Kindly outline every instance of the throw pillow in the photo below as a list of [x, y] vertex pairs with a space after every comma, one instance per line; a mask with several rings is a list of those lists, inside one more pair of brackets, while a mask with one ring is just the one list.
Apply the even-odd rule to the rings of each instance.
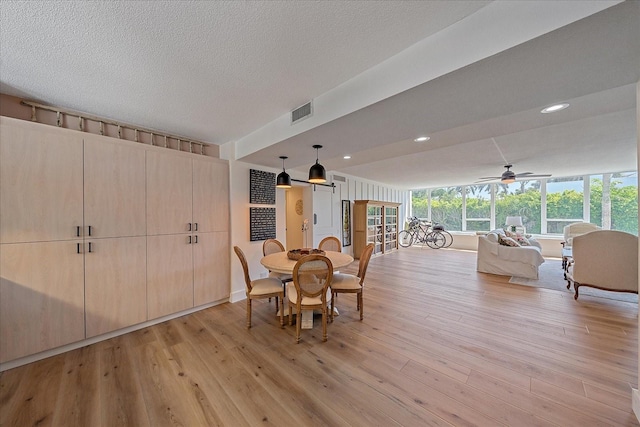
[[510, 237], [504, 236], [499, 236], [499, 244], [504, 245], [502, 246], [519, 247], [521, 246], [517, 241]]
[[517, 237], [516, 240], [521, 246], [531, 246], [531, 244], [528, 239], [524, 236], [521, 236], [521, 235]]

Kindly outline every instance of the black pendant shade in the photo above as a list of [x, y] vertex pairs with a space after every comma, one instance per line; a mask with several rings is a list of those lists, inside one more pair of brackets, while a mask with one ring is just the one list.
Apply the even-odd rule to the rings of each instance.
[[313, 148], [315, 148], [317, 153], [316, 164], [312, 165], [309, 171], [309, 176], [308, 181], [311, 183], [326, 183], [326, 173], [325, 169], [322, 165], [318, 163], [318, 149], [323, 147], [320, 145], [313, 145]]
[[282, 188], [286, 189], [292, 187], [290, 175], [286, 173], [284, 164], [284, 160], [288, 158], [287, 156], [279, 156], [282, 160], [283, 166], [283, 171], [277, 176], [276, 187], [278, 188]]

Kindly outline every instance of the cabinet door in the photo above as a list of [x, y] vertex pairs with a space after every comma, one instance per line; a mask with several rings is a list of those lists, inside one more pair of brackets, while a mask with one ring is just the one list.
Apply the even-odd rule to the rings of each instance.
[[193, 307], [193, 266], [192, 245], [187, 242], [192, 235], [179, 234], [175, 235], [147, 236], [147, 293], [148, 315], [149, 320], [173, 313]]
[[146, 181], [147, 189], [146, 205], [147, 223], [147, 235], [184, 233], [189, 231], [189, 225], [192, 221], [192, 159], [171, 153], [167, 154], [148, 150], [147, 155]]
[[88, 135], [85, 139], [84, 156], [84, 198], [85, 226], [91, 226], [91, 237], [98, 238], [109, 237], [142, 236], [146, 234], [145, 197], [145, 152], [143, 148], [109, 141], [104, 137]]
[[67, 240], [76, 239], [76, 227], [83, 225], [83, 176], [82, 139], [69, 131], [22, 121], [12, 121], [2, 118], [0, 125], [1, 140], [0, 149], [0, 242], [4, 243]]
[[193, 244], [194, 268], [194, 306], [200, 305], [220, 300], [224, 298], [228, 298], [230, 293], [230, 263], [229, 240], [227, 232], [215, 232], [213, 233], [201, 233], [194, 235], [194, 242], [197, 235], [197, 243]]
[[227, 231], [229, 220], [229, 173], [228, 164], [219, 162], [200, 160], [193, 160], [193, 221], [198, 224], [197, 232], [223, 231]]
[[[136, 324], [147, 321], [146, 277], [146, 237], [127, 237], [123, 238], [91, 239], [85, 244], [85, 284], [86, 334], [88, 338]], [[92, 242], [91, 252], [88, 251], [88, 242]]]
[[77, 253], [77, 246], [81, 240], [33, 243], [3, 244], [0, 253], [0, 268], [2, 275], [0, 282], [0, 363], [81, 340], [85, 338], [84, 323], [84, 272], [83, 255]]

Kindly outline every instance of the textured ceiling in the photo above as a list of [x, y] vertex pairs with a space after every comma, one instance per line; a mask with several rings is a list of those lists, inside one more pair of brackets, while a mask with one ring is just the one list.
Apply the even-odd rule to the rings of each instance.
[[[315, 157], [312, 144], [321, 143], [320, 160], [330, 170], [406, 188], [469, 183], [482, 176], [500, 175], [504, 161], [490, 138], [494, 139], [516, 172], [551, 173], [555, 176], [636, 169], [636, 84], [640, 77], [640, 2], [593, 1], [545, 2], [433, 1], [410, 2], [256, 1], [17, 2], [5, 0], [0, 3], [0, 92], [217, 144], [235, 144], [230, 157], [269, 167], [280, 167], [279, 155], [289, 155], [288, 170], [303, 175]], [[288, 121], [290, 111], [313, 98], [315, 115], [293, 126]], [[540, 115], [539, 109], [556, 101], [570, 101], [572, 107], [553, 115]], [[412, 139], [421, 134], [430, 134], [431, 141], [417, 145]], [[342, 160], [343, 154], [352, 154], [352, 160]]]

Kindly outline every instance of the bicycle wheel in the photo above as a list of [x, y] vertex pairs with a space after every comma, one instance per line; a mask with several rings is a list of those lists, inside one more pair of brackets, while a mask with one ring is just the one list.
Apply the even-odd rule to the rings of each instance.
[[443, 230], [439, 232], [442, 233], [444, 235], [445, 239], [445, 244], [442, 248], [446, 248], [450, 247], [453, 242], [453, 236], [447, 231]]
[[446, 240], [445, 236], [439, 231], [433, 231], [427, 235], [426, 242], [428, 246], [434, 249], [438, 249], [444, 247]]
[[398, 235], [398, 238], [400, 246], [404, 247], [408, 247], [412, 245], [414, 236], [413, 235], [413, 234], [406, 230], [402, 230]]

